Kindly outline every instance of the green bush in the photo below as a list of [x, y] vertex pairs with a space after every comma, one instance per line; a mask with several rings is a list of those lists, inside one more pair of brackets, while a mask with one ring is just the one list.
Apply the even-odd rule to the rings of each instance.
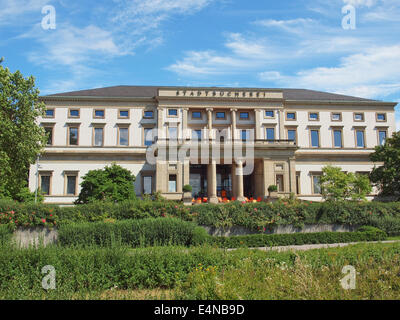
[[258, 234], [242, 236], [222, 237], [214, 237], [210, 238], [210, 242], [220, 247], [230, 248], [247, 247], [259, 247], [282, 246], [296, 245], [313, 244], [320, 244], [341, 243], [367, 241], [378, 241], [385, 240], [387, 237], [386, 233], [374, 227], [362, 227], [356, 232], [330, 232], [308, 233], [280, 234], [273, 234], [269, 235], [263, 234]]
[[[336, 224], [354, 226], [368, 225], [377, 227], [391, 235], [400, 235], [400, 202], [385, 203], [379, 202], [353, 202], [349, 201], [341, 202], [314, 202], [283, 200], [272, 203], [261, 202], [244, 204], [236, 201], [225, 204], [203, 204], [186, 207], [181, 203], [159, 199], [153, 200], [139, 200], [116, 203], [103, 202], [67, 207], [62, 207], [46, 204], [23, 204], [4, 200], [0, 200], [0, 224], [8, 224], [25, 227], [43, 226], [52, 227], [71, 223], [90, 222], [101, 222], [108, 219], [118, 220], [172, 217], [187, 221], [191, 221], [201, 225], [223, 228], [239, 226], [262, 233], [266, 230], [270, 230], [280, 225], [291, 225], [301, 228], [306, 224]], [[10, 211], [15, 212], [10, 220]]]
[[12, 228], [8, 225], [0, 225], [0, 245], [4, 245], [8, 243], [9, 243], [10, 240], [12, 235]]
[[61, 246], [86, 246], [97, 245], [107, 247], [118, 245], [126, 245], [131, 247], [148, 246], [180, 245], [185, 246], [198, 245], [206, 242], [208, 235], [204, 229], [197, 226], [193, 223], [171, 218], [160, 218], [152, 219], [130, 220], [118, 221], [111, 223], [100, 222], [90, 223], [68, 224], [60, 227], [58, 241]]
[[[44, 248], [14, 249], [6, 247], [0, 247], [0, 299], [86, 299], [114, 288], [118, 290], [130, 290], [148, 288], [174, 288], [178, 284], [186, 280], [189, 273], [198, 268], [206, 269], [210, 267], [215, 267], [222, 271], [231, 268], [243, 268], [244, 260], [259, 266], [267, 263], [273, 266], [287, 265], [289, 267], [296, 265], [298, 257], [305, 259], [312, 268], [317, 269], [326, 266], [336, 267], [340, 270], [345, 265], [351, 265], [355, 266], [367, 263], [372, 259], [378, 264], [388, 258], [398, 257], [400, 253], [400, 246], [396, 244], [360, 244], [341, 248], [313, 250], [305, 252], [265, 252], [257, 250], [240, 249], [228, 252], [217, 248], [203, 247], [186, 248], [182, 247], [169, 247], [143, 248], [128, 250], [119, 247], [111, 248], [65, 248], [54, 246]], [[44, 276], [41, 272], [42, 268], [47, 265], [55, 266], [56, 274], [56, 290], [43, 290], [42, 285], [42, 280]], [[339, 270], [337, 280], [343, 277]]]

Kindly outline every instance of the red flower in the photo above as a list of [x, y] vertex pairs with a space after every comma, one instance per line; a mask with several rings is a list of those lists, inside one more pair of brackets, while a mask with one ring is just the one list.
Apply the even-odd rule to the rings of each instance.
[[41, 220], [44, 224], [46, 221], [45, 219], [41, 219]]
[[49, 215], [52, 216], [52, 214]]

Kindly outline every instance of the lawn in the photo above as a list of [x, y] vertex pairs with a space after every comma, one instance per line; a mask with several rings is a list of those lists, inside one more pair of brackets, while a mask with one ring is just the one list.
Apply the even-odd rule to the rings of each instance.
[[[400, 299], [400, 243], [357, 244], [341, 248], [319, 249], [302, 252], [266, 252], [258, 250], [240, 249], [232, 251], [205, 246], [187, 248], [181, 247], [157, 247], [132, 249], [122, 248], [69, 248], [53, 247], [34, 249], [15, 249], [4, 247], [0, 248], [0, 299], [176, 299]], [[41, 268], [45, 265], [54, 265], [56, 272], [56, 289], [47, 291], [41, 288], [42, 275]], [[354, 290], [346, 290], [342, 288], [340, 280], [346, 275], [342, 273], [342, 268], [348, 264], [356, 269], [356, 286]]]

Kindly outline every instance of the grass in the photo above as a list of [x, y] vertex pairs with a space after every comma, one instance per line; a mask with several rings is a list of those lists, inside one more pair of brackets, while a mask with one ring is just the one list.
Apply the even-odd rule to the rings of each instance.
[[[380, 259], [371, 255], [365, 255], [367, 248], [363, 245], [358, 245], [337, 249], [319, 249], [297, 254], [293, 263], [279, 262], [275, 259], [253, 260], [249, 258], [245, 259], [240, 267], [229, 266], [222, 269], [217, 267], [205, 268], [200, 266], [190, 273], [186, 281], [179, 286], [175, 291], [177, 299], [197, 299], [234, 300], [238, 299], [253, 300], [331, 300], [400, 299], [400, 269], [399, 265], [400, 257], [398, 253], [393, 255], [385, 255], [392, 246], [384, 244], [374, 245], [374, 249], [380, 249], [384, 257]], [[340, 281], [346, 275], [342, 273], [343, 266], [349, 264], [356, 268], [356, 288], [352, 290], [346, 290], [342, 288]], [[342, 258], [352, 252], [361, 259], [356, 259]], [[328, 261], [323, 258], [329, 257]]]
[[[204, 246], [190, 248], [176, 247], [143, 248], [126, 250], [115, 248], [111, 249], [95, 248], [77, 249], [56, 247], [20, 250], [0, 248], [0, 299], [96, 299], [117, 300], [132, 299], [136, 300], [181, 299], [214, 299], [218, 300], [233, 299], [269, 299], [400, 299], [400, 243], [377, 243], [350, 245], [342, 248], [316, 249], [303, 252], [267, 252], [259, 250], [239, 249], [232, 251]], [[57, 289], [49, 292], [42, 289], [40, 284], [43, 276], [40, 271], [44, 264], [54, 264], [57, 271]], [[356, 272], [356, 290], [346, 290], [341, 287], [340, 280], [345, 276], [341, 269], [347, 265], [355, 266]]]
[[390, 236], [392, 237], [388, 237], [387, 240], [400, 240], [400, 236]]

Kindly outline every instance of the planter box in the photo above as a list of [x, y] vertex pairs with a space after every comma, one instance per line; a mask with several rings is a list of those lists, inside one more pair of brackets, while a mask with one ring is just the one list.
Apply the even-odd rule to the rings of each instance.
[[26, 248], [30, 246], [36, 246], [41, 245], [46, 246], [50, 244], [56, 243], [58, 238], [58, 231], [55, 229], [50, 229], [43, 227], [37, 227], [33, 228], [19, 228], [13, 233], [12, 240], [14, 242], [21, 248]]
[[192, 193], [190, 192], [184, 192], [183, 195], [182, 200], [183, 198], [183, 202], [185, 206], [191, 206], [192, 204], [192, 198], [193, 200]]

